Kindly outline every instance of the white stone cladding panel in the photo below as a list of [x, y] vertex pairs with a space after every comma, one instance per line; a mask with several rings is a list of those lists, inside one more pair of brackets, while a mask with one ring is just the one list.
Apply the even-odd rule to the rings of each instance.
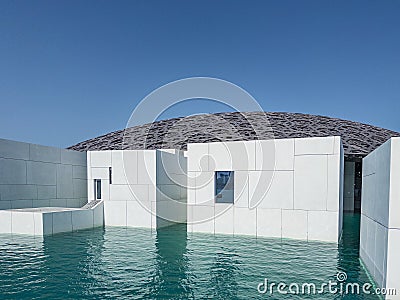
[[295, 159], [294, 184], [294, 209], [313, 210], [327, 210], [328, 184], [328, 159], [327, 155], [305, 155], [303, 156], [296, 156]]
[[[214, 226], [210, 221], [195, 225], [190, 223], [187, 230], [213, 233], [238, 234], [248, 234], [267, 237], [278, 237], [308, 240], [319, 240], [337, 243], [342, 230], [343, 186], [343, 150], [339, 136], [313, 139], [291, 139], [226, 143], [189, 144], [187, 154], [189, 168], [188, 193], [188, 219], [193, 221], [201, 214], [214, 214], [215, 218]], [[226, 205], [215, 204], [215, 186], [214, 179], [216, 171], [234, 171], [234, 203], [231, 210], [222, 213]], [[254, 149], [254, 157], [241, 155], [241, 149]], [[308, 219], [309, 212], [312, 217]]]
[[[80, 207], [82, 203], [82, 199], [87, 197], [87, 188], [86, 153], [63, 149], [0, 139], [0, 209], [17, 209], [48, 206], [55, 205], [67, 207]], [[78, 179], [83, 181], [74, 185], [73, 179]]]
[[294, 170], [294, 153], [295, 149], [294, 144], [295, 139], [281, 139], [277, 140], [255, 141], [256, 153], [256, 170]]

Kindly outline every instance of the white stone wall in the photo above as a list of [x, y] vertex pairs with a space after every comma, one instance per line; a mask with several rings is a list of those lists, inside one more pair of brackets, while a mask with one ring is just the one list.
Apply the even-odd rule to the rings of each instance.
[[364, 263], [376, 282], [380, 287], [393, 288], [397, 288], [398, 292], [397, 298], [393, 297], [387, 299], [400, 299], [400, 229], [400, 138], [393, 138], [367, 156], [363, 161], [363, 179], [361, 217], [360, 240], [360, 256]]
[[[339, 137], [288, 139], [265, 141], [232, 142], [201, 144], [189, 144], [187, 153], [188, 164], [188, 231], [233, 234], [243, 234], [260, 236], [337, 242], [341, 233], [342, 223], [343, 195], [343, 151]], [[214, 171], [234, 171], [234, 204], [214, 203]]]
[[156, 155], [156, 173], [157, 195], [156, 205], [157, 221], [157, 228], [164, 227], [176, 223], [185, 223], [187, 220], [187, 192], [187, 178], [186, 174], [187, 168], [187, 160], [182, 151], [174, 150], [157, 150]]
[[[154, 228], [170, 225], [172, 221], [186, 222], [186, 178], [184, 174], [186, 165], [183, 153], [175, 150], [112, 150], [108, 151], [88, 151], [88, 187], [89, 201], [94, 200], [95, 196], [94, 179], [101, 179], [102, 185], [102, 200], [104, 200], [104, 213], [105, 225], [112, 226], [120, 226]], [[111, 184], [109, 173], [110, 166], [112, 171]], [[183, 169], [179, 169], [182, 163]]]
[[[155, 210], [156, 190], [156, 150], [145, 150], [141, 151], [131, 150], [111, 150], [107, 151], [90, 151], [87, 153], [88, 167], [88, 191], [89, 201], [95, 200], [95, 192], [94, 179], [100, 179], [102, 186], [102, 200], [104, 200], [104, 219], [105, 225], [112, 226], [124, 226], [154, 228], [156, 220], [150, 211]], [[112, 182], [110, 185], [109, 168], [112, 168]]]
[[0, 210], [0, 233], [15, 234], [27, 234], [37, 236], [50, 235], [63, 232], [69, 232], [103, 226], [103, 202], [99, 202], [93, 208], [50, 208], [52, 207], [8, 210]]
[[10, 140], [0, 139], [0, 210], [9, 209], [44, 207], [81, 207], [87, 202], [86, 153], [63, 149], [13, 141]]

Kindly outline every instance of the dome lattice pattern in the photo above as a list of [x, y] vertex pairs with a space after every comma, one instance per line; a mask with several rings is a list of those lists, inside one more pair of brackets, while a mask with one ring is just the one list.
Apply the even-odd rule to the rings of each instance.
[[187, 143], [199, 143], [221, 141], [236, 141], [243, 140], [296, 138], [311, 137], [341, 136], [346, 157], [364, 157], [392, 137], [400, 135], [400, 133], [385, 129], [365, 124], [350, 121], [327, 117], [296, 113], [266, 112], [257, 112], [243, 113], [235, 112], [231, 113], [205, 114], [165, 120], [113, 132], [79, 143], [68, 148], [79, 151], [100, 150], [145, 149], [161, 149], [172, 148], [186, 150]]

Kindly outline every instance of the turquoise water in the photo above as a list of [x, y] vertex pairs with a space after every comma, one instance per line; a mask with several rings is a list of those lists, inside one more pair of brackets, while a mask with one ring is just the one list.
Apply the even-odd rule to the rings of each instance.
[[150, 230], [117, 228], [109, 227], [52, 236], [42, 239], [25, 236], [0, 235], [0, 299], [217, 299], [378, 299], [372, 296], [350, 295], [341, 296], [329, 294], [301, 296], [276, 294], [272, 295], [258, 293], [257, 285], [266, 279], [277, 282], [298, 283], [311, 282], [316, 284], [336, 279], [335, 275], [339, 270], [347, 272], [348, 281], [364, 283], [369, 281], [358, 260], [358, 234], [359, 215], [344, 215], [345, 230], [340, 245], [328, 243], [273, 239], [259, 239], [248, 237], [217, 236], [205, 234], [186, 234], [185, 227], [176, 226], [154, 232]]

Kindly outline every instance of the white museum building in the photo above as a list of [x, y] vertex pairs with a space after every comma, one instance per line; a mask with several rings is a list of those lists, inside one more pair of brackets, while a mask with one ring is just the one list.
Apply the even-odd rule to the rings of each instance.
[[[154, 229], [178, 223], [187, 223], [187, 232], [239, 235], [249, 235], [257, 237], [282, 238], [338, 243], [341, 237], [344, 211], [361, 213], [360, 244], [360, 257], [379, 287], [400, 288], [400, 175], [400, 140], [397, 133], [364, 124], [308, 115], [271, 113], [270, 118], [275, 137], [251, 136], [218, 136], [218, 123], [211, 128], [205, 119], [190, 117], [179, 131], [188, 135], [184, 138], [176, 137], [180, 144], [154, 142], [142, 137], [141, 144], [125, 147], [117, 132], [77, 144], [68, 150], [0, 139], [0, 233], [45, 235], [100, 226], [144, 227]], [[258, 115], [249, 115], [253, 124], [262, 124]], [[200, 128], [214, 138], [194, 132]], [[233, 118], [239, 124], [237, 116], [232, 113], [224, 116]], [[156, 132], [165, 122], [153, 127]], [[140, 132], [139, 128], [133, 128], [132, 132]], [[141, 139], [134, 136], [136, 144]], [[204, 121], [207, 126], [200, 125]]]

